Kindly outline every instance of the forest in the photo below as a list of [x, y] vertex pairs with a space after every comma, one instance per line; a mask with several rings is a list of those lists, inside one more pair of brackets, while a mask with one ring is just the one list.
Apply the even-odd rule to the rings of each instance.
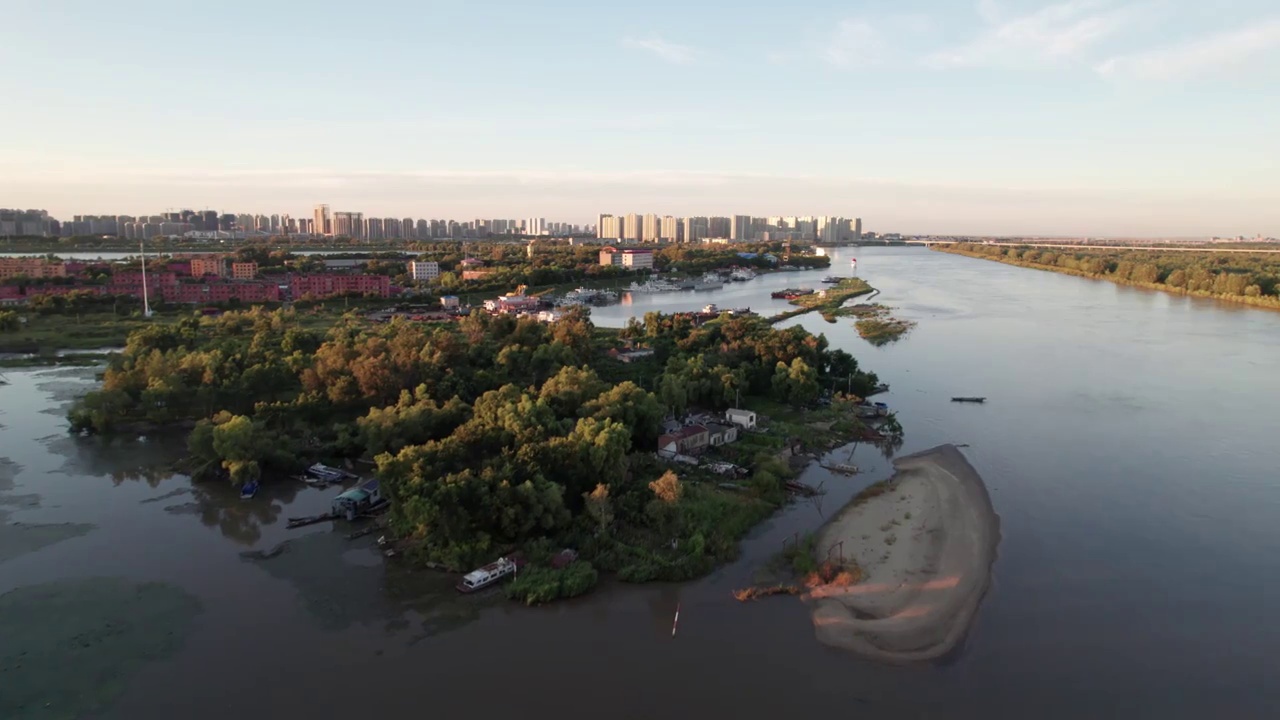
[[[68, 412], [72, 431], [92, 434], [153, 433], [176, 427], [187, 431], [191, 474], [206, 481], [276, 481], [316, 460], [371, 457], [391, 503], [390, 530], [409, 544], [408, 556], [460, 570], [533, 542], [574, 543], [595, 566], [630, 580], [679, 579], [704, 573], [735, 552], [738, 538], [783, 502], [787, 466], [765, 450], [749, 461], [751, 474], [740, 492], [725, 491], [698, 469], [673, 471], [652, 454], [663, 417], [695, 408], [722, 409], [753, 396], [798, 408], [813, 403], [833, 384], [866, 394], [879, 381], [852, 357], [798, 327], [779, 331], [758, 317], [724, 318], [696, 327], [686, 318], [651, 314], [619, 331], [595, 328], [583, 312], [551, 324], [477, 312], [454, 323], [368, 323], [351, 314], [326, 331], [306, 327], [293, 310], [254, 310], [191, 318], [136, 331], [105, 372], [101, 388], [84, 397]], [[607, 354], [623, 344], [656, 350], [645, 362], [623, 364]]]
[[1280, 308], [1280, 254], [1167, 251], [1152, 250], [1082, 249], [1039, 249], [1029, 246], [1017, 246], [956, 243], [934, 247], [938, 250], [998, 261], [1021, 266], [1107, 280], [1116, 283], [1266, 307]]

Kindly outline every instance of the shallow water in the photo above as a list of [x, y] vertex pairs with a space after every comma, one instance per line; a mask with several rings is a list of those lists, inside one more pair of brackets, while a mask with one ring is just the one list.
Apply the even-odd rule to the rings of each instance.
[[[192, 484], [163, 470], [176, 451], [163, 442], [103, 444], [66, 437], [61, 405], [92, 383], [92, 369], [5, 371], [12, 384], [0, 388], [0, 473], [0, 510], [12, 522], [93, 526], [0, 562], [0, 592], [58, 579], [109, 576], [166, 583], [197, 597], [203, 609], [174, 655], [142, 666], [128, 678], [106, 718], [341, 717], [352, 713], [457, 717], [785, 717], [821, 713], [876, 718], [1272, 717], [1280, 699], [1271, 663], [1280, 647], [1280, 625], [1269, 618], [1269, 599], [1280, 596], [1280, 498], [1274, 368], [1280, 353], [1280, 313], [1183, 298], [917, 249], [836, 250], [833, 267], [842, 275], [856, 251], [860, 275], [884, 292], [878, 299], [920, 324], [902, 341], [876, 349], [858, 338], [849, 318], [830, 325], [814, 315], [794, 320], [845, 348], [892, 385], [889, 401], [907, 430], [903, 454], [950, 442], [971, 444], [964, 452], [991, 490], [1003, 534], [991, 589], [963, 649], [944, 664], [904, 669], [875, 666], [816, 643], [806, 607], [790, 598], [739, 604], [729, 594], [789, 537], [818, 524], [861, 486], [887, 475], [889, 463], [872, 448], [859, 447], [852, 460], [869, 472], [849, 480], [811, 467], [807, 480], [826, 483], [826, 498], [792, 506], [762, 526], [744, 546], [743, 559], [701, 581], [681, 586], [607, 586], [589, 598], [530, 610], [491, 597], [459, 598], [447, 577], [389, 569], [377, 560], [370, 537], [348, 542], [346, 526], [284, 530], [285, 517], [320, 512], [337, 491], [267, 485], [254, 500], [242, 503], [230, 488]], [[772, 275], [709, 292], [639, 296], [627, 304], [592, 311], [597, 324], [617, 324], [648, 309], [698, 309], [708, 303], [773, 312], [788, 307], [767, 293], [786, 286], [818, 286], [823, 272]], [[952, 395], [987, 395], [986, 406], [951, 404]], [[671, 639], [671, 620], [680, 604], [679, 635]], [[276, 558], [260, 554], [291, 540]]]

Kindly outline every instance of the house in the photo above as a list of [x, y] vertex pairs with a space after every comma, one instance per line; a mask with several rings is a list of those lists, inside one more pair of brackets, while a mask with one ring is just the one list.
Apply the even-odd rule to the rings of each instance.
[[658, 456], [671, 459], [677, 455], [690, 455], [700, 451], [709, 445], [709, 434], [707, 428], [699, 425], [683, 427], [677, 431], [661, 435], [658, 440]]
[[744, 429], [755, 429], [757, 426], [757, 418], [756, 413], [746, 410], [733, 408], [726, 411], [726, 419], [730, 424], [738, 426]]
[[373, 479], [340, 494], [332, 501], [331, 509], [334, 514], [352, 520], [359, 514], [381, 504], [384, 500], [380, 494], [378, 479]]
[[738, 435], [738, 428], [734, 425], [726, 425], [711, 423], [707, 425], [709, 446], [716, 447], [737, 441]]
[[460, 301], [457, 296], [449, 295], [445, 295], [440, 298], [441, 307], [447, 310], [456, 310], [460, 308]]

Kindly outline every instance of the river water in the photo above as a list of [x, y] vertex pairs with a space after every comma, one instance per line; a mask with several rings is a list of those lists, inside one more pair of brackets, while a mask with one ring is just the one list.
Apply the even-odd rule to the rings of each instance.
[[[9, 385], [0, 387], [0, 458], [0, 521], [44, 526], [0, 556], [0, 593], [64, 577], [115, 576], [174, 585], [198, 599], [201, 609], [176, 651], [126, 677], [101, 718], [347, 717], [356, 712], [373, 716], [624, 718], [854, 716], [872, 718], [1258, 718], [1275, 716], [1280, 700], [1274, 673], [1280, 630], [1270, 606], [1280, 594], [1280, 444], [1274, 373], [1280, 350], [1280, 313], [1172, 296], [907, 247], [833, 250], [835, 272], [847, 275], [850, 256], [898, 315], [920, 323], [904, 340], [876, 349], [858, 338], [848, 318], [831, 325], [815, 315], [794, 320], [849, 351], [893, 386], [885, 397], [906, 427], [905, 453], [957, 442], [988, 484], [1004, 533], [993, 583], [964, 647], [941, 664], [907, 668], [878, 667], [816, 643], [805, 605], [788, 597], [740, 605], [729, 595], [791, 534], [815, 527], [861, 486], [887, 476], [890, 464], [873, 448], [858, 447], [852, 458], [868, 472], [851, 481], [811, 467], [806, 480], [826, 483], [827, 497], [790, 506], [747, 539], [741, 560], [700, 581], [684, 585], [608, 586], [578, 601], [529, 610], [492, 597], [462, 598], [450, 590], [451, 578], [387, 568], [366, 538], [348, 542], [345, 527], [284, 531], [284, 517], [321, 511], [335, 492], [276, 485], [243, 503], [228, 488], [192, 485], [157, 468], [174, 453], [154, 443], [102, 443], [66, 437], [63, 406], [92, 381], [91, 370], [8, 371]], [[645, 311], [747, 306], [770, 313], [788, 306], [767, 296], [775, 288], [818, 285], [822, 273], [774, 274], [717, 291], [644, 296], [593, 313], [596, 323], [613, 326]], [[983, 406], [952, 404], [952, 395], [986, 395]], [[284, 553], [270, 559], [251, 556], [288, 540]], [[676, 605], [680, 607], [679, 635], [670, 636]]]

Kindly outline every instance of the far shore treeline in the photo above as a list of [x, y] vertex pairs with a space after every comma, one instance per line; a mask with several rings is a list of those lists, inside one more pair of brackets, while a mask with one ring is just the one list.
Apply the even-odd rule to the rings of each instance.
[[[72, 431], [100, 434], [185, 430], [190, 452], [189, 471], [200, 480], [279, 482], [317, 460], [372, 458], [391, 504], [389, 529], [412, 558], [463, 570], [516, 548], [574, 545], [597, 567], [629, 580], [680, 579], [704, 573], [736, 552], [737, 539], [784, 502], [788, 466], [777, 457], [782, 439], [749, 433], [732, 451], [750, 474], [729, 491], [703, 468], [671, 469], [653, 455], [663, 416], [693, 408], [723, 410], [740, 399], [782, 409], [812, 406], [833, 385], [865, 396], [879, 382], [847, 353], [798, 327], [778, 330], [764, 318], [724, 316], [697, 328], [689, 317], [650, 314], [620, 330], [596, 329], [581, 310], [554, 324], [476, 312], [455, 322], [371, 324], [351, 313], [326, 330], [306, 326], [295, 311], [258, 309], [212, 317], [191, 317], [134, 331], [106, 371], [100, 388], [77, 402], [69, 414]], [[653, 348], [654, 356], [627, 364], [608, 353], [624, 346]]]
[[1280, 255], [1266, 254], [1161, 251], [1157, 250], [1093, 249], [1048, 249], [1031, 246], [992, 245], [973, 243], [954, 243], [933, 246], [936, 250], [998, 261], [1019, 266], [1107, 280], [1115, 283], [1265, 307], [1280, 309]]

